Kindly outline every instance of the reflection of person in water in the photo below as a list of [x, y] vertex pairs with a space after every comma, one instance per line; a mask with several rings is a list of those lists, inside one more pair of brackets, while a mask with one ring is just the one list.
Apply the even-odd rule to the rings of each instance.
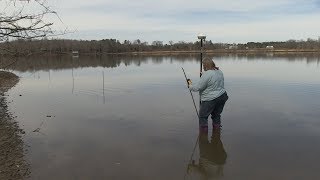
[[227, 154], [225, 150], [224, 149], [222, 142], [220, 138], [220, 130], [218, 129], [219, 130], [214, 130], [211, 137], [211, 143], [208, 139], [208, 133], [206, 133], [200, 132], [199, 139], [199, 144], [200, 156], [198, 164], [197, 165], [195, 161], [192, 161], [192, 163], [188, 165], [188, 173], [193, 172], [197, 174], [199, 173], [202, 178], [200, 179], [215, 179], [219, 178], [223, 176], [223, 167], [225, 163], [227, 158]]

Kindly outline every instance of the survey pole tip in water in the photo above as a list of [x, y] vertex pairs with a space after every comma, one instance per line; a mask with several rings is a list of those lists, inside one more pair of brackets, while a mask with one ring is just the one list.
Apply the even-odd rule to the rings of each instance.
[[203, 44], [206, 38], [206, 35], [205, 35], [201, 33], [199, 34], [197, 35], [199, 36], [197, 36], [200, 41], [200, 76], [201, 78], [202, 71], [202, 67], [203, 53]]

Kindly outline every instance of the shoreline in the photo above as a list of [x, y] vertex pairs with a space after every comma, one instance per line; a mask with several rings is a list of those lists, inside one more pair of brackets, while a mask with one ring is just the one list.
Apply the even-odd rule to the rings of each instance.
[[[261, 49], [243, 50], [224, 50], [220, 49], [222, 50], [206, 50], [202, 53], [211, 54], [242, 54], [249, 53], [247, 54], [262, 53], [319, 53], [320, 55], [320, 50], [310, 49], [298, 50], [292, 49], [272, 50]], [[142, 51], [140, 52], [133, 52], [113, 53], [101, 53], [104, 54], [157, 54], [161, 53], [168, 54], [192, 54], [201, 53], [201, 51]], [[87, 53], [90, 54], [92, 53]]]
[[24, 144], [22, 136], [24, 132], [14, 118], [14, 116], [8, 109], [8, 104], [7, 99], [5, 93], [19, 82], [19, 77], [12, 73], [4, 71], [0, 71], [0, 179], [22, 179], [26, 178], [30, 173], [29, 166], [24, 158], [25, 152], [24, 148]]
[[[58, 55], [56, 56], [65, 55], [71, 55], [75, 56], [80, 55], [169, 55], [190, 54], [198, 54], [202, 52], [199, 50], [186, 50], [178, 51], [162, 50], [158, 50], [156, 51], [143, 51], [121, 52], [110, 53], [104, 52], [100, 53], [88, 52], [82, 52], [84, 53], [79, 52], [78, 54], [74, 54], [71, 52], [37, 52], [28, 54], [27, 56], [44, 55], [54, 55], [52, 56]], [[320, 54], [320, 49], [278, 49], [270, 50], [263, 48], [262, 49], [234, 50], [230, 49], [226, 49], [208, 50], [203, 51], [204, 54], [258, 54], [265, 53], [284, 54], [292, 54], [311, 53]], [[12, 56], [18, 57], [23, 57], [26, 55], [22, 54], [16, 54]], [[0, 54], [0, 56], [11, 56], [10, 54]]]

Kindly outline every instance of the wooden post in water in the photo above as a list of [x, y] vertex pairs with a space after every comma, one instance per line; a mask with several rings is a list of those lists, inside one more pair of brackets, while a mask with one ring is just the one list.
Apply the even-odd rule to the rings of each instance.
[[104, 82], [105, 84], [104, 77], [104, 71], [102, 71], [103, 87], [102, 91], [103, 89], [103, 104], [105, 104], [105, 96], [104, 87], [105, 89]]
[[72, 95], [74, 92], [74, 78], [73, 65], [72, 68]]

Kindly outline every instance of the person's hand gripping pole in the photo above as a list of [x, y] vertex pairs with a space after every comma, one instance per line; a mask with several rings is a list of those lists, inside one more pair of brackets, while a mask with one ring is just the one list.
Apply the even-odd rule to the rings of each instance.
[[188, 88], [192, 85], [192, 81], [189, 79], [187, 79]]

